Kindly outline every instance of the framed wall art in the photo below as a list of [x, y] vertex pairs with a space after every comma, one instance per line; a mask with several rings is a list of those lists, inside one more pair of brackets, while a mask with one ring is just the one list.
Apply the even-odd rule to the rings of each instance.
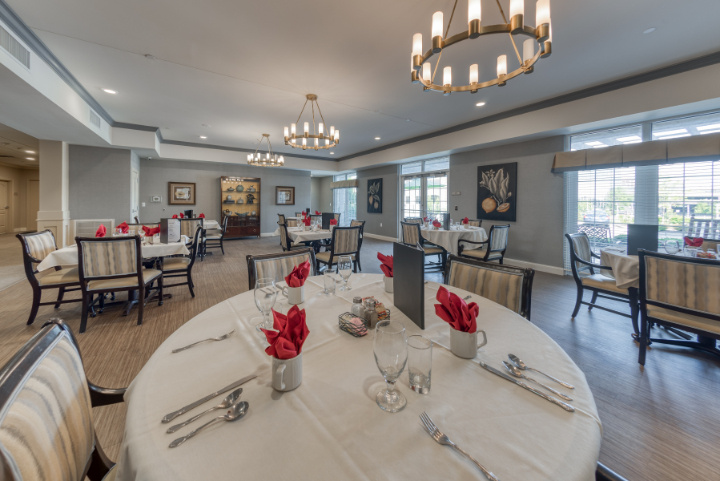
[[196, 205], [196, 183], [178, 182], [169, 182], [169, 193], [168, 197], [170, 205]]
[[368, 179], [368, 185], [367, 200], [368, 198], [367, 209], [367, 213], [382, 213], [383, 193], [383, 178]]
[[502, 221], [516, 221], [517, 193], [517, 163], [510, 163], [478, 166], [477, 218]]
[[295, 187], [285, 186], [276, 186], [276, 205], [295, 205]]

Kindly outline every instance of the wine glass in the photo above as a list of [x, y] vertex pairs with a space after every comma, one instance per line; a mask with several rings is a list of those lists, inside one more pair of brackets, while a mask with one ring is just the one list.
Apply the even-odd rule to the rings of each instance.
[[680, 251], [680, 246], [678, 241], [673, 239], [668, 239], [665, 243], [665, 249], [668, 254], [676, 254]]
[[277, 297], [277, 289], [274, 280], [270, 278], [261, 278], [256, 281], [254, 292], [254, 297], [256, 305], [263, 315], [263, 321], [256, 325], [258, 331], [261, 329], [273, 329], [274, 322], [270, 314]]
[[352, 260], [351, 256], [340, 256], [338, 259], [337, 266], [339, 274], [342, 276], [344, 282], [339, 290], [346, 291], [352, 289], [348, 285], [348, 280], [352, 272]]
[[381, 390], [376, 396], [376, 402], [381, 409], [390, 412], [399, 412], [406, 406], [407, 401], [403, 394], [395, 389], [395, 384], [406, 365], [408, 355], [407, 350], [407, 340], [404, 326], [398, 321], [385, 320], [377, 323], [373, 350], [376, 363], [386, 382], [386, 389]]

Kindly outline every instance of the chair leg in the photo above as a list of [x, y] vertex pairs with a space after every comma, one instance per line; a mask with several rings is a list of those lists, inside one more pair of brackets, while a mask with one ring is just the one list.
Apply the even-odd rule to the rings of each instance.
[[[594, 290], [593, 295], [591, 300], [591, 304], [595, 304], [597, 300], [598, 294], [598, 292]], [[588, 311], [589, 311], [595, 306], [591, 305], [589, 306], [588, 307]]]
[[640, 325], [641, 331], [639, 337], [639, 345], [638, 362], [643, 368], [645, 363], [646, 357], [646, 351], [648, 343], [648, 336], [649, 338], [648, 329], [649, 329], [648, 322], [643, 318]]
[[220, 247], [223, 255], [225, 255], [224, 250], [223, 239], [221, 239], [220, 242]]
[[358, 270], [361, 271], [362, 271], [360, 260], [360, 256], [358, 254], [357, 258], [357, 262], [356, 260]]
[[158, 279], [158, 287], [159, 291], [158, 300], [158, 306], [162, 306], [164, 301], [163, 288], [163, 278], [161, 274]]
[[63, 299], [65, 291], [65, 287], [60, 287], [59, 290], [57, 300], [55, 305], [54, 308], [57, 309], [59, 308]]
[[145, 301], [145, 296], [144, 287], [141, 282], [139, 292], [136, 294], [138, 295], [137, 299], [138, 299], [137, 303], [138, 307], [138, 316], [137, 325], [141, 325], [143, 316]]
[[189, 270], [187, 274], [187, 279], [188, 285], [191, 295], [192, 299], [193, 298], [195, 297], [194, 290], [193, 291], [194, 284], [192, 280], [191, 273]]
[[571, 316], [571, 318], [575, 318], [580, 308], [583, 296], [583, 289], [580, 285], [577, 288], [577, 296], [576, 303], [575, 307]]
[[37, 288], [33, 287], [33, 301], [29, 318], [28, 317], [27, 325], [31, 325], [34, 321], [38, 312], [40, 301], [41, 303], [41, 290], [38, 286]]
[[84, 333], [86, 329], [87, 321], [89, 306], [92, 301], [93, 296], [89, 296], [84, 293], [82, 295], [82, 301], [81, 321], [79, 333]]

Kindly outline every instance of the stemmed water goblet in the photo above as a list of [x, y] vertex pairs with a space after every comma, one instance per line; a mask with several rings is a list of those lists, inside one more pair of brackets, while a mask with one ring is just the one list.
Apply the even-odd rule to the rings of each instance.
[[344, 280], [343, 284], [339, 290], [346, 291], [352, 289], [348, 285], [348, 280], [352, 272], [352, 260], [351, 256], [340, 256], [338, 259], [337, 266], [338, 272]]
[[388, 412], [398, 412], [406, 406], [407, 401], [403, 394], [395, 389], [395, 384], [406, 365], [408, 355], [406, 334], [404, 326], [398, 321], [385, 320], [377, 322], [373, 350], [376, 363], [386, 382], [386, 388], [376, 394], [376, 401], [379, 407]]
[[274, 322], [270, 314], [276, 300], [278, 292], [273, 279], [269, 278], [261, 278], [256, 281], [254, 292], [254, 297], [256, 305], [263, 315], [263, 321], [256, 325], [258, 331], [261, 329], [273, 329]]

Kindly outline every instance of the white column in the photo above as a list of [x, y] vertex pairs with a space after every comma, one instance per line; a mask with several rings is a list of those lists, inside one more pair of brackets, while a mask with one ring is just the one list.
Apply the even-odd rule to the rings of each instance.
[[69, 147], [67, 143], [59, 141], [39, 140], [39, 165], [40, 189], [39, 210], [37, 214], [37, 231], [49, 229], [54, 233], [59, 248], [73, 243], [69, 237]]

